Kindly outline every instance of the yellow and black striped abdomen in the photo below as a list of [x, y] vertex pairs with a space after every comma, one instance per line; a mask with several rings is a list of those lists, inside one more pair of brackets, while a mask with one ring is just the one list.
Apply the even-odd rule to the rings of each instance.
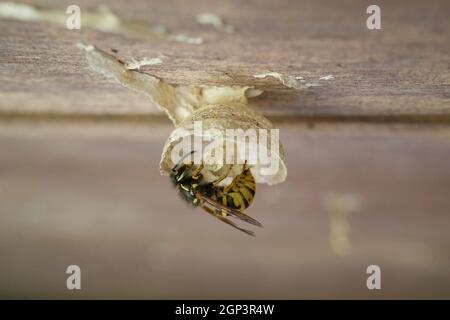
[[222, 204], [230, 208], [235, 209], [242, 211], [249, 207], [253, 200], [256, 190], [256, 186], [254, 178], [249, 168], [247, 168], [240, 174], [236, 176], [233, 180], [231, 184], [224, 188], [222, 195]]

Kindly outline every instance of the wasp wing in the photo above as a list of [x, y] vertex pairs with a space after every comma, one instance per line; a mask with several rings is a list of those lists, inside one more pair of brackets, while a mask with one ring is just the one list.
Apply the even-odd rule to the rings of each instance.
[[233, 209], [225, 206], [217, 201], [206, 196], [201, 194], [197, 193], [197, 196], [202, 200], [217, 209], [219, 209], [224, 210], [227, 214], [241, 220], [256, 226], [262, 227], [262, 224], [256, 220], [244, 213], [238, 210]]
[[212, 209], [206, 206], [207, 205], [202, 205], [202, 208], [216, 218], [229, 225], [251, 236], [255, 236], [254, 232], [243, 228], [241, 228], [235, 224], [235, 223], [224, 217], [220, 214], [215, 211], [215, 209]]

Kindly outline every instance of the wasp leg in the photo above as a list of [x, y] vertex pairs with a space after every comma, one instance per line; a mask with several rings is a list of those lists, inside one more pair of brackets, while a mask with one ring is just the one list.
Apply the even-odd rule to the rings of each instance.
[[[232, 165], [229, 165], [228, 168], [227, 172], [211, 183], [215, 186], [216, 186], [228, 176], [232, 168]], [[227, 213], [223, 210], [217, 210], [216, 208], [216, 212], [221, 214], [223, 218], [225, 218], [227, 217]]]
[[[234, 184], [233, 185], [234, 180], [231, 184], [224, 188], [223, 192], [226, 193], [228, 193], [231, 188], [232, 188]], [[233, 179], [235, 179], [244, 173], [245, 169], [246, 171], [247, 160], [244, 161], [246, 162], [244, 162], [242, 170], [240, 174]]]
[[210, 208], [203, 204], [202, 207], [203, 209], [216, 218], [229, 225], [249, 235], [254, 236], [255, 236], [254, 232], [246, 229], [241, 228], [234, 223], [228, 219], [224, 217], [220, 214], [216, 213], [216, 211]]
[[[199, 174], [202, 170], [204, 167], [203, 162], [202, 164], [198, 166], [195, 170], [192, 175], [193, 178], [197, 178]], [[193, 166], [193, 161], [192, 164]]]
[[216, 186], [228, 176], [231, 170], [232, 166], [230, 165], [229, 164], [227, 172], [221, 176], [217, 179], [212, 182], [213, 185]]
[[245, 160], [245, 161], [242, 168], [241, 175], [247, 168], [247, 160]]

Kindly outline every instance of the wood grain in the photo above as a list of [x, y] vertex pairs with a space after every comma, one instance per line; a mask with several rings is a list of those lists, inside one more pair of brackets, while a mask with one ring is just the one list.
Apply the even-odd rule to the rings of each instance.
[[[129, 36], [84, 29], [73, 31], [46, 24], [0, 20], [1, 37], [0, 42], [0, 111], [24, 113], [115, 114], [154, 114], [158, 112], [144, 96], [127, 90], [89, 70], [82, 54], [74, 45], [78, 41], [94, 44], [105, 51], [118, 50], [117, 57], [125, 61], [135, 58], [163, 56], [164, 64], [144, 67], [142, 71], [157, 76], [171, 83], [217, 85], [254, 85], [267, 90], [265, 94], [253, 102], [265, 114], [310, 116], [401, 115], [448, 115], [450, 111], [450, 67], [448, 31], [450, 27], [450, 5], [448, 1], [379, 1], [382, 11], [382, 30], [370, 31], [365, 27], [367, 1], [308, 1], [284, 0], [275, 2], [267, 1], [191, 1], [188, 6], [182, 1], [135, 1], [131, 3], [111, 0], [108, 5], [114, 12], [127, 19], [166, 26], [174, 32], [203, 37], [203, 45], [191, 45], [164, 40], [144, 40]], [[285, 88], [273, 79], [256, 79], [252, 75], [270, 70], [301, 76], [314, 80], [330, 74], [335, 75], [335, 80], [322, 82], [323, 86], [300, 92]], [[197, 23], [194, 16], [202, 12], [215, 12], [236, 28], [236, 32], [227, 34]], [[65, 1], [28, 1], [42, 7], [65, 10]], [[82, 12], [95, 10], [100, 1], [79, 1]]]

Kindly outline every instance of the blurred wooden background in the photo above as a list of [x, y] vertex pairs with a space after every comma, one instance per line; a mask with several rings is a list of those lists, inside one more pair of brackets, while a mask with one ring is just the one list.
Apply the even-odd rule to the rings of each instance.
[[[192, 45], [159, 39], [149, 40], [89, 29], [73, 31], [44, 23], [29, 23], [0, 18], [0, 267], [0, 297], [8, 298], [450, 298], [450, 41], [449, 1], [380, 1], [383, 29], [372, 32], [365, 27], [367, 1], [154, 1], [107, 1], [112, 11], [127, 19], [163, 25], [175, 32], [203, 38], [204, 44]], [[81, 52], [73, 45], [77, 42], [91, 43], [108, 52], [114, 49], [121, 60], [161, 56], [163, 64], [145, 67], [141, 70], [172, 83], [256, 85], [267, 91], [252, 101], [253, 106], [273, 120], [280, 129], [288, 164], [287, 182], [271, 187], [258, 185], [256, 200], [248, 212], [264, 224], [254, 240], [184, 205], [166, 177], [160, 177], [158, 163], [164, 141], [174, 127], [144, 97], [90, 71]], [[273, 79], [256, 79], [252, 75], [269, 71], [302, 76], [311, 81], [330, 74], [336, 79], [320, 82], [322, 86], [299, 91], [286, 88]], [[228, 34], [197, 23], [194, 16], [203, 12], [214, 12], [236, 28], [235, 33]], [[65, 289], [65, 268], [74, 263], [82, 268], [82, 291], [75, 292]], [[382, 291], [366, 290], [366, 268], [373, 263], [382, 269]], [[42, 7], [65, 11], [71, 1], [25, 1]], [[82, 11], [95, 11], [101, 1], [77, 1]]]

